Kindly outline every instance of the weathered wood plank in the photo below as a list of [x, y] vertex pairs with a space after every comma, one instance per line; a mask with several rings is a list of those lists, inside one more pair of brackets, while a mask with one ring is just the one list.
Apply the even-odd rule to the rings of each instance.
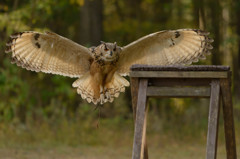
[[148, 159], [148, 149], [146, 135], [147, 121], [148, 107], [149, 109], [148, 104], [148, 100], [147, 98], [145, 113], [144, 124], [143, 133], [142, 142], [143, 144], [141, 145], [143, 145], [141, 149], [141, 150], [143, 154], [140, 156], [143, 156], [143, 159]]
[[139, 89], [137, 105], [136, 119], [135, 124], [134, 138], [133, 149], [132, 159], [141, 159], [141, 157], [143, 154], [142, 150], [142, 146], [143, 142], [142, 143], [144, 129], [144, 125], [146, 106], [147, 98], [146, 94], [147, 90], [148, 80], [146, 79], [140, 79], [139, 82]]
[[170, 65], [166, 66], [158, 65], [148, 65], [136, 64], [132, 66], [131, 66], [130, 70], [135, 71], [230, 71], [230, 67], [229, 66], [211, 65], [192, 65], [188, 66], [176, 65]]
[[221, 72], [207, 71], [132, 71], [131, 73], [130, 71], [130, 76], [133, 77], [154, 78], [154, 77], [163, 78], [227, 78], [228, 76], [228, 72], [226, 71]]
[[149, 78], [148, 82], [149, 84], [147, 85], [152, 86], [167, 86], [165, 87], [172, 86], [170, 87], [177, 86], [210, 86], [211, 80], [210, 78], [204, 78], [206, 79], [202, 78], [201, 79], [199, 78]]
[[[137, 102], [138, 96], [139, 82], [139, 78], [133, 78], [135, 77], [131, 78], [130, 79], [131, 83], [131, 87], [132, 103], [133, 117], [135, 123], [136, 118], [136, 114]], [[146, 129], [147, 115], [147, 111], [146, 114], [144, 124], [144, 130], [143, 141], [141, 142], [144, 142], [144, 159], [148, 159], [148, 149], [146, 137]]]
[[[146, 137], [145, 135], [144, 140], [144, 156], [143, 154], [144, 159], [148, 159], [148, 149]], [[145, 131], [146, 133], [146, 130]]]
[[163, 87], [149, 86], [147, 89], [147, 96], [152, 97], [199, 97], [206, 98], [210, 97], [210, 87]]
[[221, 88], [221, 92], [223, 99], [223, 115], [224, 121], [225, 137], [226, 145], [227, 159], [237, 159], [236, 146], [235, 132], [234, 123], [233, 113], [232, 96], [230, 83], [230, 79], [222, 79], [220, 80]]
[[[223, 107], [224, 123], [226, 143], [227, 157], [229, 159], [237, 159], [236, 150], [235, 132], [234, 128], [233, 113], [230, 84], [229, 75], [230, 72], [228, 67], [228, 70], [202, 70], [198, 69], [197, 71], [181, 70], [167, 70], [163, 71], [153, 70], [137, 71], [137, 70], [130, 72], [132, 87], [133, 105], [133, 115], [136, 120], [135, 129], [132, 159], [138, 159], [142, 158], [147, 159], [148, 157], [146, 139], [146, 120], [147, 116], [146, 107], [147, 98], [146, 95], [152, 97], [207, 97], [211, 96], [210, 103], [209, 113], [207, 145], [207, 150], [206, 159], [216, 159], [217, 144], [219, 109], [220, 89], [222, 94], [223, 100]], [[141, 84], [137, 83], [140, 81], [132, 82], [139, 78], [141, 79]], [[211, 88], [208, 87], [211, 81]], [[138, 85], [140, 89], [138, 91]], [[157, 88], [156, 86], [161, 87]]]
[[220, 89], [220, 81], [218, 80], [213, 80], [211, 84], [211, 90], [210, 105], [209, 110], [208, 125], [207, 144], [207, 148], [206, 159], [216, 159], [217, 145], [218, 129], [219, 113]]
[[132, 77], [131, 79], [130, 77], [131, 87], [132, 103], [133, 117], [135, 123], [136, 115], [137, 102], [138, 96], [139, 82], [139, 78], [136, 78]]

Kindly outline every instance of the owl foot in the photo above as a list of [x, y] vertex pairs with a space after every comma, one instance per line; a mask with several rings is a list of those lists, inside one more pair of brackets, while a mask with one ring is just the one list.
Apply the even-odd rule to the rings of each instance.
[[109, 92], [108, 91], [107, 87], [105, 86], [104, 85], [105, 98], [105, 102], [107, 102], [111, 97]]
[[100, 99], [100, 104], [103, 104], [104, 102], [105, 96], [103, 90], [103, 86], [100, 85], [100, 97], [99, 101]]
[[100, 92], [100, 104], [103, 104], [105, 100], [105, 97], [103, 92]]

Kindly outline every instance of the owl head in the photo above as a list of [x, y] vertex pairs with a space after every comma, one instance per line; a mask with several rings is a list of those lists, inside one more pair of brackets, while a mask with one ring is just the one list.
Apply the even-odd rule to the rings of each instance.
[[117, 43], [116, 42], [112, 43], [108, 43], [101, 41], [101, 44], [99, 48], [100, 48], [101, 58], [102, 59], [105, 61], [112, 61], [116, 60], [119, 56], [119, 54], [121, 51], [121, 47], [117, 46]]

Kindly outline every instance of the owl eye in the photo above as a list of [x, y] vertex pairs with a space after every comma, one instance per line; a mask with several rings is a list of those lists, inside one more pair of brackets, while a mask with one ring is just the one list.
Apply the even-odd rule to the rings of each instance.
[[114, 48], [113, 51], [116, 51], [116, 48]]
[[105, 47], [104, 51], [108, 51], [110, 49], [106, 48]]

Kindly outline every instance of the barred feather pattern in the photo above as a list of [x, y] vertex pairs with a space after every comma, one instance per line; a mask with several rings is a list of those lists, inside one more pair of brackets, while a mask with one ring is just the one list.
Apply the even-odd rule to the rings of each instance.
[[[94, 81], [89, 73], [87, 73], [74, 82], [72, 86], [76, 88], [77, 88], [77, 93], [81, 95], [82, 98], [88, 100], [86, 101], [90, 103], [99, 104], [97, 103], [103, 104], [107, 102], [113, 102], [114, 98], [117, 98], [121, 92], [125, 92], [125, 87], [127, 87], [131, 84], [128, 81], [117, 73], [114, 74], [114, 76], [110, 82], [104, 86], [99, 85], [99, 89], [96, 90], [94, 87]], [[102, 86], [102, 91], [101, 89]]]
[[79, 77], [83, 74], [89, 71], [90, 64], [89, 59], [92, 59], [90, 51], [86, 48], [74, 42], [54, 33], [48, 32], [44, 33], [32, 32], [20, 32], [10, 36], [10, 39], [7, 44], [6, 53], [12, 52], [11, 61], [19, 66], [28, 70], [39, 72], [40, 71], [47, 73], [57, 74], [70, 77]]
[[193, 62], [198, 62], [199, 59], [206, 59], [206, 55], [210, 55], [211, 54], [210, 50], [213, 48], [211, 44], [214, 40], [208, 37], [209, 33], [201, 30], [195, 29], [180, 29], [176, 30], [170, 30], [162, 31], [150, 34], [137, 40], [122, 48], [122, 52], [119, 59], [119, 69], [116, 71], [122, 75], [128, 75], [130, 70], [130, 66], [134, 64], [157, 65], [181, 65], [185, 64], [189, 65]]
[[5, 51], [7, 53], [11, 52], [12, 63], [15, 63], [19, 66], [28, 70], [56, 74], [71, 77], [77, 77], [78, 79], [71, 85], [77, 89], [77, 93], [84, 99], [95, 104], [103, 104], [107, 102], [113, 102], [114, 98], [118, 97], [120, 92], [124, 92], [129, 83], [126, 79], [121, 77], [129, 74], [130, 68], [133, 64], [156, 65], [174, 65], [191, 64], [192, 62], [196, 62], [200, 59], [205, 59], [207, 55], [211, 54], [210, 50], [214, 47], [210, 46], [214, 39], [209, 38], [209, 33], [201, 30], [191, 29], [180, 29], [176, 30], [166, 30], [150, 34], [139, 39], [121, 48], [116, 43], [108, 43], [102, 42], [102, 44], [96, 47], [89, 48], [89, 49], [74, 42], [57, 34], [49, 32], [42, 33], [34, 32], [22, 32], [11, 35]]

